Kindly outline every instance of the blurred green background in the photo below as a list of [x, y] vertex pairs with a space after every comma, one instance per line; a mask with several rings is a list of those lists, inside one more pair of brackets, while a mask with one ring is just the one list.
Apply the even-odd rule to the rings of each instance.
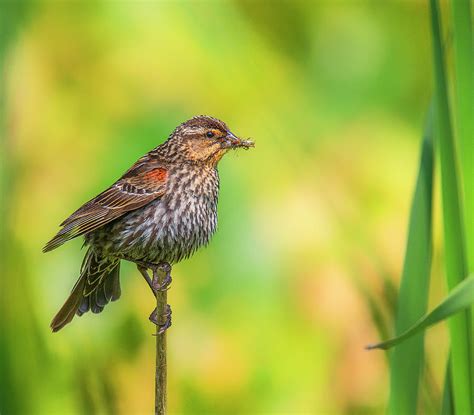
[[[58, 230], [57, 225], [80, 205], [112, 183], [140, 156], [162, 142], [177, 124], [195, 115], [208, 114], [224, 120], [236, 134], [256, 140], [256, 149], [228, 154], [220, 164], [219, 230], [208, 247], [173, 269], [173, 285], [168, 295], [174, 314], [168, 341], [170, 413], [193, 414], [308, 413], [381, 413], [388, 398], [388, 367], [384, 353], [364, 351], [364, 345], [392, 333], [393, 308], [404, 252], [408, 214], [418, 161], [418, 146], [431, 92], [431, 60], [427, 5], [424, 1], [235, 1], [85, 1], [0, 2], [1, 24], [1, 198], [0, 409], [3, 414], [151, 413], [154, 396], [154, 329], [147, 319], [155, 301], [133, 265], [122, 265], [122, 298], [99, 315], [87, 314], [56, 335], [49, 331], [49, 322], [67, 296], [76, 279], [84, 252], [78, 239], [47, 255], [41, 253], [42, 246]], [[427, 345], [429, 388], [424, 392], [427, 405], [439, 399], [447, 345], [443, 327], [429, 331]], [[434, 284], [431, 303], [442, 297], [442, 288]], [[441, 259], [435, 246], [434, 272], [439, 274]]]

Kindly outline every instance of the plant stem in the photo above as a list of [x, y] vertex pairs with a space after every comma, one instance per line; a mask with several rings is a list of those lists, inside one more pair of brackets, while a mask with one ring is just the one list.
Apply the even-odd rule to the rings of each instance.
[[[160, 326], [156, 325], [156, 355], [155, 378], [155, 415], [164, 415], [166, 412], [167, 398], [167, 379], [166, 340], [166, 329], [164, 332], [160, 332]], [[157, 307], [156, 309], [158, 317], [166, 310], [167, 304], [167, 290], [162, 291], [157, 291], [156, 298]], [[160, 267], [156, 270], [159, 284], [162, 284], [166, 276], [166, 272]]]

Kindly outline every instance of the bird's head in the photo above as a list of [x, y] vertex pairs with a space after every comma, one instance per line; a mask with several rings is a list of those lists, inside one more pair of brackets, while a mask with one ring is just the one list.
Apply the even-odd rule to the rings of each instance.
[[242, 148], [247, 149], [254, 146], [253, 141], [240, 139], [231, 132], [225, 123], [215, 118], [201, 115], [194, 117], [178, 126], [171, 135], [168, 142], [176, 147], [181, 157], [188, 161], [208, 164], [215, 167], [225, 153], [232, 149]]

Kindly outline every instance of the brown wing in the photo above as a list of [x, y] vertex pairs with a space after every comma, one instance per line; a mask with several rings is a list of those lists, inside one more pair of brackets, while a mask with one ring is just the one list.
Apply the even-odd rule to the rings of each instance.
[[130, 211], [137, 209], [149, 203], [164, 194], [167, 180], [168, 170], [146, 156], [142, 158], [115, 183], [99, 195], [82, 206], [61, 224], [62, 228], [53, 239], [48, 242], [42, 250], [46, 252], [54, 249], [71, 239], [95, 230]]

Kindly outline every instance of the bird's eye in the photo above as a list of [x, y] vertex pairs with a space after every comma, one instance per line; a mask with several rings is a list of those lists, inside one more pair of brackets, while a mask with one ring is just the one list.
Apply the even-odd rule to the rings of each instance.
[[215, 132], [209, 131], [206, 133], [206, 137], [210, 138], [214, 137], [214, 133]]

